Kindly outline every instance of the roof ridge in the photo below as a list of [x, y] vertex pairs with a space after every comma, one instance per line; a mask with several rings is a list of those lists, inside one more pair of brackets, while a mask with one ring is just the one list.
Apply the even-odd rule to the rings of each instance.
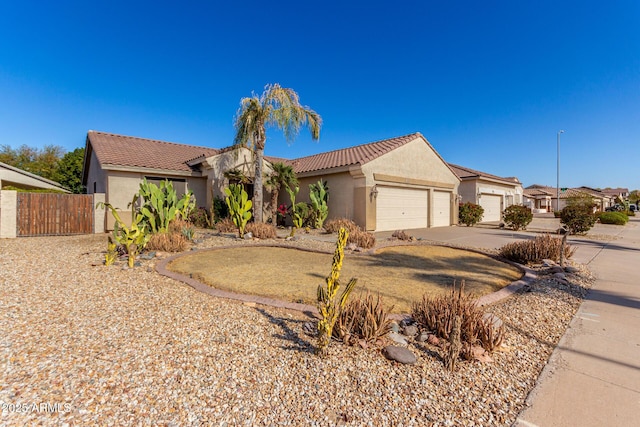
[[183, 147], [185, 146], [197, 148], [206, 148], [204, 149], [219, 151], [219, 149], [215, 148], [198, 145], [187, 144], [178, 142], [167, 141], [156, 139], [134, 136], [119, 134], [108, 132], [89, 130], [88, 133], [99, 134], [103, 134], [101, 135], [116, 137], [121, 138], [138, 139], [136, 140], [150, 141], [159, 143], [175, 145]]
[[[353, 146], [341, 148], [305, 156], [297, 158], [291, 159], [291, 161], [296, 161], [309, 158], [316, 156], [323, 155], [328, 155], [339, 152], [342, 152], [346, 150], [355, 149], [376, 144], [385, 142], [404, 138], [412, 136], [421, 136], [420, 132], [416, 132], [404, 135], [375, 141], [366, 143], [360, 144]], [[367, 160], [371, 157], [368, 157], [364, 160]]]

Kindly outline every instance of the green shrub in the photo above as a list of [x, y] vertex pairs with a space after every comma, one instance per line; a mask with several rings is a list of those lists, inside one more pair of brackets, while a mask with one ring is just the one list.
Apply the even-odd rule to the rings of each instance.
[[212, 228], [211, 220], [209, 213], [206, 208], [202, 207], [198, 207], [197, 209], [192, 210], [188, 217], [188, 221], [196, 227], [201, 228]]
[[634, 217], [635, 216], [635, 212], [630, 210], [626, 211], [623, 213], [628, 217], [632, 217], [632, 216]]
[[218, 196], [213, 199], [212, 206], [213, 204], [213, 218], [216, 223], [230, 216], [227, 204], [226, 204], [225, 200]]
[[597, 220], [597, 216], [593, 214], [591, 206], [584, 204], [567, 205], [562, 211], [561, 216], [561, 223], [566, 226], [571, 234], [583, 234], [590, 230]]
[[[546, 233], [545, 235], [537, 236], [532, 240], [526, 240], [510, 243], [500, 248], [499, 252], [500, 256], [515, 262], [524, 264], [533, 263], [538, 263], [545, 259], [550, 259], [559, 262], [562, 242], [562, 238], [555, 238]], [[568, 258], [572, 256], [576, 249], [565, 243], [565, 257]]]
[[561, 216], [561, 211], [556, 211], [552, 212], [554, 213], [554, 218], [560, 218]]
[[526, 229], [526, 226], [533, 220], [533, 215], [531, 209], [524, 206], [518, 205], [511, 205], [504, 210], [503, 215], [503, 219], [506, 225], [516, 231], [522, 229]]
[[459, 204], [459, 222], [468, 226], [472, 226], [480, 222], [484, 214], [484, 210], [482, 206], [469, 202]]
[[606, 224], [625, 225], [628, 221], [628, 217], [625, 213], [621, 212], [603, 212], [599, 214], [599, 219], [602, 224]]

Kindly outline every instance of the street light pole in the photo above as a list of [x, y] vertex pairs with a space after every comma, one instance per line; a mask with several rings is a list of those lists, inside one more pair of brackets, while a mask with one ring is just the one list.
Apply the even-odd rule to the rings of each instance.
[[563, 130], [559, 130], [557, 134], [557, 198], [556, 211], [560, 211], [559, 205], [560, 193], [560, 182], [559, 184], [560, 178], [560, 134], [566, 132]]

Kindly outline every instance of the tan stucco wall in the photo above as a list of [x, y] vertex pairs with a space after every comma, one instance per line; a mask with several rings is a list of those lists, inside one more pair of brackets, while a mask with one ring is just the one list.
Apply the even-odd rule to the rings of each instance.
[[17, 234], [17, 191], [9, 190], [0, 190], [0, 238], [15, 238]]
[[[93, 150], [89, 162], [86, 186], [88, 194], [97, 193], [106, 193], [107, 189], [107, 184], [105, 171], [101, 167]], [[95, 192], [94, 189], [94, 182], [95, 184]]]
[[374, 185], [373, 173], [398, 176], [453, 185], [456, 191], [459, 183], [459, 179], [425, 141], [421, 137], [416, 139], [362, 166], [362, 171], [366, 175], [367, 185]]
[[[310, 193], [309, 184], [315, 184], [321, 179], [326, 182], [329, 189], [328, 206], [329, 210], [328, 219], [335, 218], [346, 218], [354, 220], [357, 223], [354, 210], [354, 180], [348, 172], [343, 172], [334, 174], [321, 175], [310, 177], [299, 178], [300, 191], [296, 199], [297, 202], [305, 202], [310, 203]], [[290, 204], [289, 197], [285, 190], [284, 193], [284, 203]]]
[[[228, 180], [224, 177], [224, 173], [230, 170], [237, 169], [241, 171], [247, 177], [253, 178], [255, 174], [255, 163], [251, 151], [245, 148], [240, 148], [235, 151], [229, 151], [207, 158], [203, 166], [206, 170], [202, 173], [207, 177], [207, 186], [209, 190], [205, 188], [206, 196], [206, 203], [205, 207], [210, 208], [214, 197], [218, 197], [224, 199], [225, 195], [224, 190], [229, 184]], [[263, 193], [264, 209], [264, 215], [268, 214], [267, 210], [270, 199], [270, 194], [265, 188]], [[271, 172], [270, 164], [266, 161], [263, 164], [263, 185], [267, 177]]]
[[512, 204], [523, 204], [523, 188], [521, 184], [502, 184], [490, 181], [479, 179], [475, 180], [466, 180], [461, 183], [458, 191], [461, 197], [461, 202], [466, 202], [479, 203], [478, 194], [486, 194], [501, 195], [503, 200], [503, 206], [507, 207], [508, 205], [506, 201], [507, 196], [511, 196], [512, 200]]

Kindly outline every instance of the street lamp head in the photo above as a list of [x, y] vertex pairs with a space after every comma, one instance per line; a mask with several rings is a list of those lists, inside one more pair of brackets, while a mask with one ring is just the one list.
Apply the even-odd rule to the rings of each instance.
[[563, 130], [559, 130], [558, 134], [566, 132]]

